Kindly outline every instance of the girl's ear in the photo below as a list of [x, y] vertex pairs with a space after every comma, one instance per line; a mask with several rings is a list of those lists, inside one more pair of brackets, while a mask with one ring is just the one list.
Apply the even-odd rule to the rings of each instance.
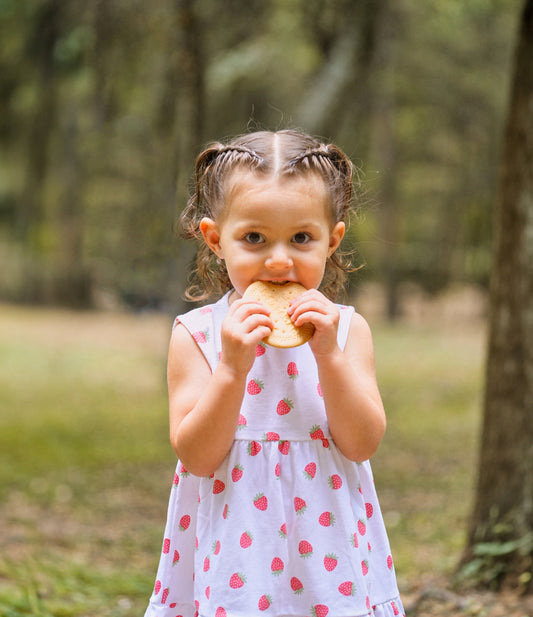
[[223, 254], [220, 242], [220, 232], [217, 223], [213, 219], [205, 217], [200, 221], [200, 230], [206, 243], [209, 247], [219, 258], [223, 259]]
[[340, 221], [335, 224], [330, 235], [328, 253], [328, 259], [332, 255], [339, 246], [342, 240], [345, 233], [345, 222]]

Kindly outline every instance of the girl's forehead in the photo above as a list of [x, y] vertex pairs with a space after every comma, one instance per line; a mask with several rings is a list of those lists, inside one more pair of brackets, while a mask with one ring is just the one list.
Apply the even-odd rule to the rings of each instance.
[[292, 196], [297, 194], [302, 197], [329, 202], [329, 193], [325, 181], [319, 174], [311, 172], [292, 176], [266, 175], [247, 170], [236, 169], [228, 178], [225, 189], [224, 209], [231, 205], [232, 201], [244, 197], [252, 198], [273, 195], [283, 195]]

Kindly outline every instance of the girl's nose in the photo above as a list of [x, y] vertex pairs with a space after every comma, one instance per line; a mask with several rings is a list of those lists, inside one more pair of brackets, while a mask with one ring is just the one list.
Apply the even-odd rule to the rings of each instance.
[[293, 263], [290, 255], [288, 250], [283, 246], [275, 245], [268, 256], [266, 262], [266, 266], [271, 269], [286, 269], [292, 267]]

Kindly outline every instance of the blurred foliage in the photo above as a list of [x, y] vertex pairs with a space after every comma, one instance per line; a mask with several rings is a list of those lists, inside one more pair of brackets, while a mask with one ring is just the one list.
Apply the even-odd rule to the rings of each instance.
[[362, 262], [368, 263], [363, 276], [384, 280], [393, 291], [401, 281], [413, 280], [432, 293], [455, 281], [486, 285], [490, 265], [491, 217], [498, 170], [498, 157], [519, 0], [374, 0], [196, 0], [161, 0], [156, 3], [128, 0], [0, 0], [0, 281], [0, 297], [15, 301], [50, 302], [81, 306], [106, 300], [138, 307], [178, 305], [193, 248], [174, 238], [172, 231], [177, 214], [184, 204], [195, 156], [206, 142], [258, 128], [276, 129], [296, 126], [339, 143], [362, 169], [361, 217], [351, 229]]

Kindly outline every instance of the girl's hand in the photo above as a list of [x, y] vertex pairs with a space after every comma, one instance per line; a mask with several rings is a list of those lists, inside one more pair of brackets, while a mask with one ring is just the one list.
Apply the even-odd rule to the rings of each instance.
[[309, 342], [311, 349], [316, 357], [326, 355], [338, 350], [337, 337], [337, 333], [340, 315], [337, 306], [316, 289], [310, 289], [303, 293], [292, 301], [288, 311], [289, 315], [296, 326], [301, 326], [307, 322], [312, 323], [315, 328], [315, 332]]
[[270, 312], [263, 303], [253, 300], [246, 300], [241, 298], [232, 303], [221, 327], [221, 341], [222, 347], [221, 362], [237, 374], [246, 374], [251, 370], [255, 357], [255, 351], [259, 342], [271, 333], [274, 324], [269, 316]]

